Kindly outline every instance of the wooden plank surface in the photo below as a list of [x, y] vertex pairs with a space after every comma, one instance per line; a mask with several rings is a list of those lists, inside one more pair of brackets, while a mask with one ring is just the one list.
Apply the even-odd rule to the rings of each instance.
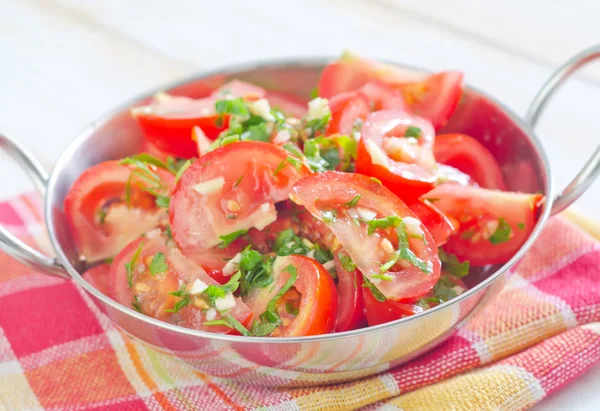
[[[113, 0], [93, 1], [71, 0], [5, 0], [0, 2], [0, 48], [3, 58], [0, 68], [0, 129], [16, 136], [49, 167], [76, 133], [104, 112], [124, 100], [151, 87], [195, 72], [251, 60], [306, 56], [336, 56], [345, 48], [370, 56], [411, 64], [432, 70], [459, 69], [465, 72], [467, 82], [495, 96], [519, 114], [523, 114], [536, 92], [555, 67], [572, 54], [600, 39], [600, 26], [596, 24], [600, 3], [593, 0], [575, 2], [534, 0], [528, 1], [483, 2], [430, 0], [413, 1], [393, 0], [265, 1], [251, 2], [239, 0], [213, 2], [192, 0], [173, 2], [158, 0]], [[596, 121], [600, 99], [600, 70], [593, 68], [564, 88], [549, 109], [537, 131], [550, 157], [558, 187], [565, 186], [600, 141], [600, 123]], [[578, 404], [578, 409], [599, 409], [600, 405], [590, 400], [600, 384], [600, 367], [594, 367], [589, 385], [578, 381], [571, 396], [568, 389], [542, 403], [538, 409], [557, 409], [562, 403]], [[29, 189], [30, 185], [12, 164], [0, 156], [1, 199]], [[598, 181], [574, 207], [599, 218], [600, 185]]]

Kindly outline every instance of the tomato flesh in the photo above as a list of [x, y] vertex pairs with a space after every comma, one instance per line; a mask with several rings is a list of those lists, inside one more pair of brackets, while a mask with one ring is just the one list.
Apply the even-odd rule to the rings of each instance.
[[144, 233], [156, 227], [163, 226], [168, 223], [167, 211], [156, 206], [154, 196], [145, 190], [149, 189], [156, 194], [168, 196], [174, 184], [174, 176], [162, 169], [158, 169], [151, 165], [148, 166], [160, 184], [160, 188], [150, 188], [151, 184], [137, 178], [131, 184], [129, 205], [126, 201], [126, 188], [134, 170], [133, 166], [122, 165], [117, 161], [108, 161], [96, 165], [86, 170], [76, 181], [65, 198], [64, 204], [67, 221], [79, 253], [90, 263], [113, 257], [127, 244]]
[[[390, 110], [372, 113], [366, 120], [362, 129], [362, 137], [359, 143], [356, 164], [356, 172], [377, 178], [389, 189], [404, 200], [411, 200], [432, 189], [437, 179], [437, 170], [433, 153], [434, 132], [431, 126], [427, 121], [398, 110]], [[415, 127], [421, 131], [418, 138], [404, 137], [410, 127]]]
[[[377, 281], [381, 273], [381, 266], [391, 261], [399, 250], [393, 246], [398, 243], [394, 230], [377, 230], [369, 235], [366, 221], [396, 216], [402, 219], [409, 217], [416, 219], [411, 210], [393, 193], [377, 182], [364, 175], [333, 172], [325, 172], [311, 175], [300, 180], [291, 190], [290, 197], [292, 201], [305, 207], [316, 218], [325, 222], [360, 271], [368, 277], [387, 298], [398, 300], [422, 295], [429, 291], [436, 283], [440, 272], [440, 262], [433, 238], [421, 224], [415, 228], [420, 234], [419, 238], [408, 237], [409, 250], [427, 267], [425, 271], [403, 260], [386, 271], [386, 280]], [[361, 196], [355, 208], [361, 218], [353, 217], [348, 204], [357, 196]]]
[[397, 320], [414, 314], [423, 310], [413, 304], [399, 301], [388, 300], [381, 302], [377, 300], [369, 289], [363, 288], [362, 292], [365, 306], [365, 314], [368, 325], [372, 326]]
[[96, 266], [85, 271], [82, 277], [95, 288], [101, 292], [106, 295], [110, 295], [110, 264], [103, 263]]
[[472, 137], [462, 134], [445, 134], [436, 136], [434, 147], [434, 153], [437, 161], [444, 164], [454, 167], [472, 177], [478, 185], [484, 188], [502, 190], [506, 189], [502, 172], [497, 162], [489, 150], [485, 148], [482, 144]]
[[[180, 289], [180, 282], [184, 284], [191, 284], [197, 279], [208, 285], [219, 284], [209, 276], [204, 269], [183, 256], [177, 248], [169, 245], [170, 240], [158, 232], [152, 235], [136, 240], [124, 248], [114, 260], [111, 266], [110, 287], [113, 299], [128, 307], [132, 307], [145, 314], [163, 321], [189, 328], [219, 333], [238, 333], [227, 327], [205, 325], [208, 306], [193, 298], [193, 302], [176, 313], [170, 312], [180, 298], [171, 294]], [[247, 325], [251, 315], [250, 309], [237, 297], [236, 305], [225, 313], [217, 312], [214, 319], [220, 319], [226, 314], [231, 315], [241, 323]], [[166, 270], [158, 273], [149, 272], [153, 260], [159, 253], [163, 254], [166, 265]], [[133, 262], [131, 269], [132, 276], [128, 276], [126, 264]], [[140, 249], [138, 258], [134, 260], [134, 255]]]
[[542, 195], [509, 192], [446, 184], [442, 184], [427, 194], [426, 198], [436, 198], [435, 207], [449, 217], [457, 228], [456, 233], [452, 235], [444, 246], [445, 250], [456, 255], [460, 261], [469, 260], [472, 266], [480, 266], [505, 263], [519, 250], [531, 233], [537, 221]]
[[[272, 336], [289, 337], [315, 335], [328, 333], [332, 331], [335, 325], [338, 309], [338, 297], [336, 288], [331, 276], [323, 266], [315, 260], [304, 256], [296, 255], [279, 257], [275, 260], [273, 268], [273, 284], [264, 288], [256, 288], [243, 300], [253, 312], [255, 321], [266, 311], [268, 303], [273, 299], [292, 274], [287, 271], [291, 265], [297, 271], [297, 278], [292, 288], [278, 301], [277, 310], [282, 319], [282, 324], [271, 334]], [[295, 316], [286, 311], [286, 302], [295, 305], [298, 312]]]
[[335, 134], [339, 134], [351, 136], [355, 125], [358, 119], [364, 120], [370, 114], [371, 110], [368, 97], [363, 93], [359, 91], [353, 92], [342, 93], [335, 96], [330, 100], [329, 104], [331, 112], [331, 119], [326, 134], [328, 135]]
[[417, 202], [409, 203], [408, 206], [425, 226], [433, 238], [437, 246], [439, 247], [446, 243], [451, 234], [455, 232], [455, 227], [451, 220], [429, 201], [425, 199], [419, 199]]
[[339, 307], [335, 329], [336, 332], [340, 332], [347, 331], [363, 327], [366, 322], [364, 308], [364, 302], [362, 288], [362, 273], [357, 269], [350, 271], [346, 270], [340, 260], [339, 254], [346, 255], [342, 252], [334, 253], [338, 283]]
[[219, 269], [223, 267], [225, 259], [232, 256], [239, 251], [241, 244], [238, 240], [224, 249], [218, 248], [223, 236], [246, 232], [253, 227], [261, 230], [276, 220], [277, 214], [274, 204], [287, 198], [290, 189], [294, 183], [310, 170], [303, 164], [299, 164], [297, 168], [287, 160], [288, 154], [285, 150], [268, 143], [252, 141], [243, 141], [222, 147], [208, 153], [192, 164], [182, 176], [172, 196], [169, 212], [173, 237], [185, 254], [207, 269]]

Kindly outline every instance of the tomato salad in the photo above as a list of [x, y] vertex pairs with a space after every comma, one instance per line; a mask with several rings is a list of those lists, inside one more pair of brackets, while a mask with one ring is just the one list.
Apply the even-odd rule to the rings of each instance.
[[535, 226], [542, 195], [507, 192], [501, 169], [490, 152], [472, 136], [440, 133], [459, 103], [462, 92], [462, 73], [453, 71], [421, 76], [347, 53], [324, 68], [312, 101], [304, 102], [235, 80], [199, 100], [160, 93], [147, 105], [130, 110], [147, 139], [141, 152], [125, 159], [104, 162], [90, 168], [77, 179], [64, 201], [67, 220], [82, 258], [92, 267], [83, 277], [112, 299], [153, 318], [197, 330], [248, 336], [292, 337], [341, 332], [387, 322], [418, 313], [452, 299], [467, 290], [463, 279], [471, 271], [508, 261], [524, 243]]

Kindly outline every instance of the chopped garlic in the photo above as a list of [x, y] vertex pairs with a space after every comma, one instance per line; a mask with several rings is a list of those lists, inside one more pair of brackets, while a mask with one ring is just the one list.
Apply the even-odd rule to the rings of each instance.
[[315, 255], [315, 250], [313, 249], [309, 251], [306, 255], [307, 257], [312, 258], [314, 259]]
[[233, 294], [229, 293], [224, 297], [215, 299], [215, 306], [217, 310], [221, 311], [225, 311], [235, 307], [236, 306], [236, 302], [234, 297]]
[[277, 134], [273, 140], [273, 143], [277, 145], [283, 145], [287, 143], [291, 140], [291, 135], [289, 131], [287, 130], [282, 130], [277, 133]]
[[377, 216], [376, 212], [370, 209], [362, 207], [357, 207], [356, 209], [360, 218], [364, 220], [364, 221], [368, 221], [372, 220]]
[[271, 207], [271, 204], [269, 203], [262, 203], [260, 207], [263, 212], [267, 212], [270, 211]]
[[271, 113], [271, 108], [269, 103], [267, 99], [262, 98], [253, 102], [249, 104], [249, 109], [252, 114], [262, 117], [264, 120], [274, 122], [275, 118]]
[[217, 315], [217, 310], [216, 312], [215, 308], [209, 308], [205, 313], [205, 317], [207, 321], [211, 321], [215, 319]]
[[380, 243], [381, 248], [387, 253], [393, 253], [395, 250], [392, 244], [387, 238], [383, 238]]
[[240, 211], [241, 210], [241, 206], [240, 205], [237, 201], [233, 200], [228, 200], [227, 203], [227, 207], [229, 211], [236, 213]]
[[305, 238], [303, 238], [302, 241], [304, 245], [310, 249], [314, 248], [314, 243], [313, 243], [309, 240]]
[[308, 105], [307, 121], [315, 120], [320, 119], [331, 113], [329, 107], [328, 100], [324, 98], [318, 97], [309, 102]]
[[455, 294], [460, 295], [465, 292], [465, 289], [462, 287], [457, 285], [451, 288], [457, 293]]
[[197, 192], [204, 195], [215, 193], [221, 191], [223, 187], [225, 182], [224, 177], [220, 176], [213, 179], [209, 180], [193, 185], [192, 188]]
[[207, 284], [199, 279], [196, 279], [189, 288], [188, 292], [192, 295], [197, 295], [202, 293], [208, 286]]
[[405, 217], [403, 220], [406, 226], [406, 230], [408, 234], [414, 235], [417, 236], [421, 236], [424, 234], [421, 228], [420, 229], [421, 223], [418, 219], [411, 217]]
[[382, 166], [389, 169], [389, 162], [388, 158], [381, 148], [374, 143], [373, 141], [367, 140], [365, 143], [367, 151], [371, 157], [371, 161], [373, 164]]
[[372, 284], [377, 284], [381, 283], [381, 279], [377, 278], [371, 278], [370, 281]]
[[230, 276], [234, 274], [234, 273], [238, 271], [240, 262], [242, 257], [241, 253], [237, 253], [232, 259], [227, 262], [223, 268], [222, 273], [222, 274], [226, 276]]
[[323, 267], [329, 271], [335, 268], [335, 261], [333, 260], [331, 260], [324, 263], [323, 262]]
[[260, 231], [277, 220], [277, 213], [274, 209], [273, 211], [265, 214], [264, 215], [259, 221], [255, 222], [254, 227]]
[[137, 269], [138, 273], [142, 274], [143, 273], [146, 271], [146, 266], [143, 264], [139, 264], [141, 265], [138, 265]]
[[157, 238], [161, 233], [161, 230], [158, 228], [151, 230], [146, 233], [146, 238], [151, 239]]
[[145, 283], [140, 282], [136, 282], [134, 286], [134, 290], [138, 293], [146, 293], [150, 291], [151, 289], [149, 285]]

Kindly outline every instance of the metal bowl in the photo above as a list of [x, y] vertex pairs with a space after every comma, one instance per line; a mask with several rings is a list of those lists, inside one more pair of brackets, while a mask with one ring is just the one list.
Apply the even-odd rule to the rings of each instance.
[[234, 78], [257, 84], [269, 90], [306, 98], [316, 84], [326, 59], [266, 62], [235, 67], [201, 74], [173, 85], [162, 87], [126, 103], [91, 125], [74, 139], [60, 158], [49, 177], [37, 161], [12, 139], [0, 134], [0, 146], [12, 155], [30, 175], [39, 191], [45, 195], [45, 219], [50, 239], [56, 253], [56, 258], [46, 256], [26, 245], [0, 227], [0, 248], [23, 262], [44, 272], [72, 279], [87, 292], [98, 308], [128, 334], [166, 355], [179, 358], [198, 370], [215, 376], [252, 384], [274, 386], [310, 386], [351, 380], [381, 372], [407, 361], [436, 346], [453, 333], [491, 297], [496, 294], [538, 236], [550, 215], [560, 211], [574, 201], [591, 183], [600, 170], [600, 146], [578, 177], [554, 200], [549, 164], [540, 142], [531, 129], [548, 98], [562, 81], [577, 68], [593, 58], [600, 57], [600, 48], [593, 48], [575, 57], [556, 72], [539, 94], [524, 121], [499, 102], [468, 85], [457, 111], [443, 131], [463, 132], [481, 141], [492, 153], [500, 165], [510, 190], [545, 193], [547, 198], [539, 219], [529, 239], [512, 259], [502, 266], [471, 278], [470, 290], [451, 301], [419, 314], [377, 326], [341, 333], [295, 338], [266, 338], [223, 335], [183, 328], [148, 317], [117, 303], [94, 288], [81, 277], [83, 267], [64, 222], [63, 199], [76, 178], [88, 168], [102, 161], [121, 158], [138, 152], [144, 137], [127, 109], [146, 101], [158, 91], [163, 90], [191, 97], [198, 97]]

